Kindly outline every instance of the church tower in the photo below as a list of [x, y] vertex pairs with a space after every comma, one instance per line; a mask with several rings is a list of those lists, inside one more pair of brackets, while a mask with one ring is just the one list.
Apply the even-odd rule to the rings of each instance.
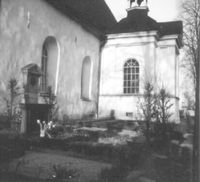
[[133, 11], [135, 15], [136, 12], [137, 14], [144, 13], [147, 15], [148, 11], [149, 11], [148, 6], [147, 0], [127, 0], [127, 8], [126, 10], [129, 16], [130, 13], [131, 15]]

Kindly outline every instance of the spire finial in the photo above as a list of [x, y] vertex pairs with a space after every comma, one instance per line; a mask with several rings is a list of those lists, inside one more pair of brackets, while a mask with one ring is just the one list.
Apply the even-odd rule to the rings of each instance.
[[[130, 8], [136, 6], [142, 6], [140, 5], [144, 6], [147, 6], [147, 0], [129, 0], [130, 2]], [[144, 2], [143, 3], [143, 1], [144, 1]]]

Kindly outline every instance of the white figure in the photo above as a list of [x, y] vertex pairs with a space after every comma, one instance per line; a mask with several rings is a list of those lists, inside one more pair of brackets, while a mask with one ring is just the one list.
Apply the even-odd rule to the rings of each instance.
[[53, 123], [54, 122], [50, 121], [48, 123], [48, 128], [50, 131], [53, 127]]
[[49, 132], [54, 126], [52, 121], [49, 121], [46, 125], [46, 123], [44, 120], [41, 124], [41, 122], [38, 118], [37, 123], [39, 124], [40, 128], [40, 137], [43, 138], [46, 136], [49, 138], [53, 138], [52, 137]]
[[50, 131], [52, 130], [54, 126], [52, 121], [49, 121], [47, 124], [47, 126], [45, 130], [45, 134], [49, 137], [47, 138], [52, 138]]
[[39, 124], [40, 128], [40, 137], [43, 137], [41, 138], [45, 137], [45, 130], [46, 124], [44, 120], [41, 124], [41, 122], [38, 118], [37, 123]]
[[40, 129], [40, 137], [44, 137], [43, 132], [42, 133], [43, 127], [41, 122], [38, 118], [37, 123], [38, 125], [39, 123]]
[[39, 124], [41, 124], [39, 118], [37, 121], [37, 124], [41, 125]]

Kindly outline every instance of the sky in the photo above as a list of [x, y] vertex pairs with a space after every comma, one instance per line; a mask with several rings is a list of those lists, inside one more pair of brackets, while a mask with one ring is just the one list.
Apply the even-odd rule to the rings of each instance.
[[[178, 11], [180, 6], [180, 2], [184, 0], [148, 0], [149, 14], [149, 16], [153, 18], [157, 21], [159, 22], [166, 21], [170, 21], [177, 20], [178, 18]], [[126, 14], [127, 4], [128, 0], [105, 0], [108, 5], [113, 13], [117, 21], [118, 21], [123, 18], [126, 17], [127, 13]]]

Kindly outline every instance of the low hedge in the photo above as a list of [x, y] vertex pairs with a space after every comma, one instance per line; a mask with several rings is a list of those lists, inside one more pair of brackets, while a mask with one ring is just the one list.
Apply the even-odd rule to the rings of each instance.
[[0, 134], [0, 161], [6, 161], [16, 157], [20, 157], [20, 156], [24, 155], [26, 149], [25, 140], [22, 136], [18, 135]]
[[132, 167], [139, 165], [142, 161], [145, 156], [146, 156], [145, 153], [147, 153], [146, 145], [144, 144], [139, 143], [135, 143], [131, 145], [121, 145], [123, 146], [118, 145], [114, 146], [107, 144], [100, 144], [89, 142], [74, 142], [66, 145], [65, 146], [65, 150], [67, 151], [71, 151], [77, 153], [93, 158], [116, 164], [123, 163], [127, 166]]
[[89, 140], [86, 138], [82, 138], [79, 136], [74, 136], [74, 137], [63, 139], [58, 139], [36, 138], [30, 138], [26, 140], [26, 148], [30, 148], [28, 149], [35, 148], [45, 148], [58, 149], [66, 151], [73, 152], [84, 157], [92, 158], [96, 160], [102, 160], [106, 162], [116, 163], [126, 163], [126, 165], [133, 166], [139, 165], [148, 152], [146, 144], [144, 143], [131, 142], [126, 145], [119, 145], [101, 144], [94, 141]]

